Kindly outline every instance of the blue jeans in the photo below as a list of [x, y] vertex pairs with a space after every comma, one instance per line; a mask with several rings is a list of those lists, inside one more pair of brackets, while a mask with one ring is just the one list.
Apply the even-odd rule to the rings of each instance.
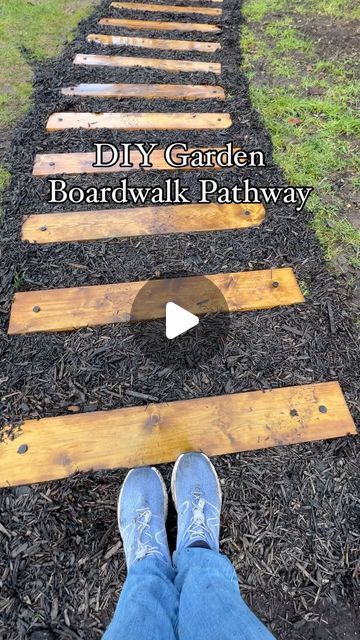
[[134, 563], [128, 574], [112, 622], [103, 636], [103, 640], [275, 640], [272, 635], [248, 608], [240, 595], [236, 573], [231, 563], [225, 556], [205, 548], [187, 548], [176, 554], [174, 567], [152, 556], [145, 558]]

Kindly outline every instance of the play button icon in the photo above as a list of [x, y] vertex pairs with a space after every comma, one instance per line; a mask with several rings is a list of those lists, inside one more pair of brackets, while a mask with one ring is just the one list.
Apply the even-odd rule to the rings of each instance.
[[173, 339], [194, 327], [199, 323], [199, 317], [173, 302], [168, 302], [166, 305], [166, 337], [169, 339]]
[[[150, 371], [148, 361], [155, 363], [153, 374], [157, 376], [169, 376], [170, 372], [195, 369], [212, 359], [222, 361], [224, 351], [227, 347], [228, 336], [231, 335], [231, 315], [228, 311], [227, 304], [222, 293], [209, 278], [181, 271], [163, 273], [148, 280], [140, 289], [132, 304], [129, 328], [133, 341], [123, 343], [127, 353], [136, 353], [141, 352], [144, 357], [144, 370]], [[189, 278], [194, 278], [192, 286], [189, 286]], [[145, 321], [144, 316], [150, 318]]]

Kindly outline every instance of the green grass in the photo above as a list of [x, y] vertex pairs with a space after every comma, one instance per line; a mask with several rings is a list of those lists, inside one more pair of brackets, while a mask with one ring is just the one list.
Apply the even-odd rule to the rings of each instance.
[[[10, 181], [10, 174], [6, 169], [6, 168], [0, 165], [0, 197], [8, 185]], [[2, 216], [2, 211], [0, 206], [0, 223]]]
[[[42, 61], [57, 55], [60, 51], [63, 44], [70, 39], [79, 21], [87, 16], [96, 0], [1, 0], [0, 7], [0, 54], [1, 58], [0, 75], [0, 134], [6, 136], [6, 132], [29, 107], [32, 90], [32, 73], [31, 62]], [[0, 195], [8, 183], [9, 175], [4, 167], [0, 164]]]
[[[244, 11], [247, 22], [243, 30], [242, 41], [244, 56], [244, 69], [249, 77], [251, 98], [255, 107], [261, 114], [268, 129], [272, 135], [275, 159], [283, 168], [290, 184], [315, 187], [307, 206], [313, 213], [312, 225], [324, 250], [325, 257], [336, 265], [337, 257], [342, 255], [350, 266], [360, 267], [360, 233], [345, 219], [348, 203], [337, 191], [334, 185], [339, 177], [345, 176], [350, 187], [355, 188], [358, 180], [359, 164], [354, 142], [360, 133], [360, 121], [357, 111], [360, 90], [353, 68], [353, 60], [347, 58], [347, 51], [334, 50], [334, 58], [320, 59], [316, 50], [316, 44], [299, 29], [295, 13], [300, 13], [314, 25], [324, 16], [333, 18], [336, 30], [336, 20], [340, 15], [343, 20], [353, 18], [356, 14], [352, 3], [342, 0], [315, 0], [302, 2], [301, 6], [293, 0], [245, 0]], [[261, 82], [257, 83], [257, 70], [259, 65], [268, 70], [267, 82], [261, 75]], [[315, 89], [317, 95], [310, 94]]]
[[24, 281], [24, 277], [25, 277], [23, 272], [16, 272], [14, 276], [13, 285], [14, 291], [16, 291], [20, 289]]
[[[267, 14], [276, 13], [283, 11], [285, 17], [289, 10], [295, 11], [301, 15], [315, 13], [336, 18], [345, 16], [349, 20], [359, 19], [360, 15], [360, 7], [352, 0], [304, 0], [300, 3], [294, 0], [291, 1], [287, 0], [245, 0], [244, 4], [245, 14], [250, 20], [258, 22], [262, 21]], [[274, 22], [279, 18], [276, 15]]]
[[292, 19], [288, 17], [276, 20], [276, 22], [272, 22], [265, 26], [265, 33], [273, 39], [272, 44], [275, 52], [280, 53], [285, 53], [292, 50], [303, 51], [310, 51], [312, 47], [311, 43], [299, 35], [298, 31], [296, 29], [292, 24]]
[[304, 14], [311, 12], [316, 12], [320, 14], [337, 18], [343, 18], [345, 17], [349, 20], [360, 19], [360, 6], [352, 0], [317, 0], [314, 2], [311, 0], [304, 0], [299, 7], [299, 13]]
[[71, 36], [79, 21], [85, 17], [94, 3], [94, 0], [2, 0], [0, 7], [0, 49], [1, 55], [0, 82], [0, 124], [11, 124], [27, 109], [32, 89], [32, 71], [29, 61], [40, 61], [54, 56], [59, 53], [61, 47]]
[[310, 291], [306, 282], [302, 280], [299, 281], [299, 286], [302, 293], [305, 298], [310, 296]]

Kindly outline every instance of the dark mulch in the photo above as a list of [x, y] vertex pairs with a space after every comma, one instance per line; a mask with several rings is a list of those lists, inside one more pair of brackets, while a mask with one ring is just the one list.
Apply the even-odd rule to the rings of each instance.
[[[224, 68], [221, 78], [200, 74], [169, 75], [144, 69], [114, 70], [72, 67], [74, 53], [100, 51], [97, 46], [84, 43], [85, 34], [97, 31], [98, 16], [110, 15], [107, 0], [80, 27], [77, 37], [58, 60], [35, 68], [34, 108], [15, 130], [9, 161], [14, 176], [7, 194], [1, 244], [1, 412], [5, 425], [19, 423], [22, 419], [66, 413], [70, 404], [87, 411], [142, 404], [142, 400], [125, 391], [148, 394], [164, 401], [215, 394], [339, 379], [354, 417], [359, 396], [357, 343], [347, 295], [325, 268], [318, 243], [307, 225], [308, 215], [288, 206], [268, 206], [266, 222], [257, 230], [226, 233], [160, 237], [44, 247], [26, 246], [19, 241], [21, 216], [34, 211], [48, 211], [46, 179], [33, 179], [31, 173], [35, 152], [88, 151], [100, 135], [95, 132], [44, 133], [44, 125], [49, 113], [59, 110], [230, 110], [235, 125], [229, 132], [167, 133], [103, 133], [100, 139], [109, 141], [144, 140], [161, 141], [162, 146], [180, 138], [194, 146], [218, 146], [229, 140], [248, 149], [262, 147], [270, 164], [264, 169], [222, 172], [216, 176], [225, 185], [249, 176], [259, 187], [284, 183], [284, 176], [271, 159], [271, 140], [250, 104], [246, 80], [239, 70], [239, 2], [225, 1], [221, 54], [148, 53], [154, 56], [222, 60]], [[221, 548], [235, 563], [245, 598], [280, 639], [356, 639], [359, 598], [356, 564], [359, 557], [359, 447], [357, 439], [346, 439], [223, 457], [216, 461], [225, 494]], [[123, 472], [82, 474], [61, 482], [1, 491], [1, 579], [0, 619], [4, 639], [98, 638], [110, 620], [125, 572], [116, 524], [116, 499]], [[186, 270], [194, 274], [291, 265], [310, 293], [304, 306], [233, 316], [231, 338], [216, 356], [190, 369], [156, 366], [137, 346], [127, 325], [84, 330], [69, 334], [8, 337], [6, 331], [14, 284], [22, 290], [135, 280]], [[59, 97], [59, 87], [86, 81], [186, 82], [222, 84], [230, 95], [225, 105], [208, 101], [199, 103], [81, 100]], [[69, 178], [69, 185], [117, 185], [119, 175]], [[167, 175], [137, 173], [131, 174], [131, 185], [159, 184]], [[181, 177], [196, 197], [196, 174], [188, 173]], [[144, 51], [134, 50], [132, 55], [147, 55]], [[116, 54], [126, 50], [105, 49]], [[170, 467], [163, 469], [168, 481]], [[162, 37], [180, 37], [175, 32]]]

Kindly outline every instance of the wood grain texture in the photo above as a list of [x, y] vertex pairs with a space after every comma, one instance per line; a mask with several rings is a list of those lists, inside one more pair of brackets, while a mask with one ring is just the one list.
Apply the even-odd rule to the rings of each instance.
[[225, 100], [225, 93], [222, 87], [210, 85], [186, 85], [164, 84], [88, 84], [84, 83], [75, 86], [64, 88], [60, 91], [63, 95], [70, 96], [110, 98], [120, 99], [125, 98], [164, 99], [190, 101], [208, 99]]
[[[16, 439], [0, 443], [0, 487], [6, 487], [65, 478], [78, 471], [125, 468], [173, 462], [182, 452], [201, 451], [212, 456], [332, 438], [356, 434], [356, 429], [338, 382], [326, 382], [261, 391], [255, 391], [104, 411], [54, 417], [25, 421]], [[21, 455], [17, 451], [21, 445], [27, 445], [27, 452]], [[327, 407], [324, 414], [318, 407]]]
[[129, 2], [112, 2], [110, 6], [117, 9], [121, 9], [148, 12], [156, 12], [182, 14], [195, 14], [211, 16], [216, 16], [218, 17], [222, 15], [222, 9], [209, 7], [195, 6], [188, 6], [160, 4]]
[[191, 61], [141, 57], [113, 56], [91, 54], [77, 54], [74, 59], [74, 64], [78, 65], [114, 67], [118, 68], [127, 67], [143, 67], [175, 72], [207, 72], [217, 74], [221, 74], [221, 64], [201, 61]]
[[217, 42], [206, 42], [186, 40], [174, 40], [124, 36], [97, 34], [90, 34], [86, 37], [88, 42], [94, 42], [106, 46], [114, 46], [135, 47], [164, 50], [187, 51], [194, 51], [211, 53], [221, 49], [221, 44]]
[[[291, 267], [268, 270], [234, 273], [224, 273], [212, 275], [136, 282], [25, 292], [16, 292], [11, 310], [8, 335], [38, 332], [59, 331], [68, 331], [89, 326], [95, 326], [133, 321], [151, 320], [165, 317], [165, 306], [170, 299], [197, 315], [221, 312], [234, 312], [265, 309], [305, 302]], [[204, 277], [215, 285], [223, 297], [223, 306], [219, 307], [219, 296], [216, 300], [203, 294], [204, 284]], [[134, 315], [133, 304], [138, 293], [145, 284], [148, 284], [148, 297]], [[278, 286], [273, 285], [274, 280]]]
[[22, 227], [22, 239], [31, 243], [43, 244], [57, 242], [87, 241], [118, 237], [127, 237], [147, 235], [157, 235], [173, 233], [184, 233], [246, 228], [260, 225], [265, 218], [265, 210], [262, 204], [221, 204], [192, 204], [110, 210], [37, 214], [25, 217]]
[[189, 32], [218, 33], [222, 32], [219, 26], [211, 24], [190, 22], [192, 23], [180, 22], [157, 21], [141, 20], [133, 20], [114, 18], [101, 18], [98, 25], [105, 26], [123, 27], [129, 29], [159, 31], [176, 31]]
[[155, 112], [137, 113], [108, 112], [104, 113], [74, 112], [61, 112], [50, 115], [45, 129], [50, 132], [68, 129], [84, 129], [88, 130], [99, 129], [124, 130], [128, 131], [143, 130], [208, 130], [229, 128], [232, 123], [229, 113], [199, 113], [187, 112], [159, 113]]
[[[111, 167], [93, 167], [95, 160], [95, 152], [64, 153], [42, 154], [36, 155], [33, 170], [33, 175], [37, 176], [56, 175], [62, 174], [66, 175], [87, 174], [116, 173], [133, 171], [139, 169], [142, 159], [140, 153], [135, 150], [131, 150], [131, 162], [134, 166], [130, 168], [122, 167], [117, 164]], [[154, 170], [176, 170], [176, 167], [170, 167], [164, 159], [164, 149], [155, 149], [151, 156], [152, 167], [150, 169], [144, 168], [145, 171]], [[104, 152], [104, 162], [110, 161], [112, 157], [110, 152]], [[198, 170], [191, 167], [184, 167], [180, 170]], [[212, 169], [219, 170], [219, 166], [216, 163]], [[216, 150], [220, 150], [223, 147], [212, 147]], [[199, 148], [204, 152], [208, 148]], [[193, 149], [189, 149], [188, 154], [190, 155]], [[177, 155], [175, 152], [172, 155], [175, 159]], [[237, 148], [233, 151], [235, 152], [240, 149]], [[210, 166], [205, 170], [211, 170]]]

